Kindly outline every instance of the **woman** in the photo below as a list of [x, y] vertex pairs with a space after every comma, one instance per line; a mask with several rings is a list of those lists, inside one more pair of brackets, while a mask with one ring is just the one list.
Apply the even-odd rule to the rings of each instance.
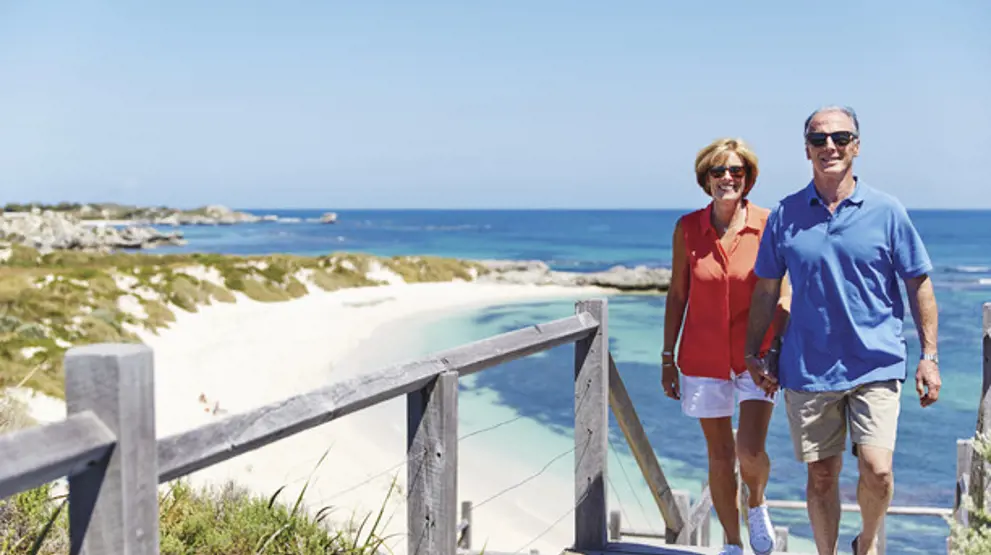
[[[662, 358], [662, 383], [667, 397], [681, 400], [683, 413], [700, 421], [708, 449], [710, 492], [727, 541], [721, 555], [743, 554], [734, 467], [738, 456], [741, 475], [749, 490], [748, 511], [750, 546], [759, 555], [770, 553], [774, 548], [774, 533], [763, 497], [771, 466], [763, 445], [778, 392], [760, 390], [747, 371], [744, 349], [751, 296], [757, 279], [752, 270], [769, 211], [746, 200], [758, 177], [757, 157], [742, 140], [723, 138], [715, 141], [698, 152], [695, 163], [697, 182], [712, 200], [706, 207], [683, 216], [676, 225], [673, 237], [672, 281], [667, 295]], [[761, 354], [773, 359], [786, 317], [790, 293], [786, 284], [782, 292], [782, 306], [763, 346]], [[735, 395], [740, 405], [739, 430], [734, 441], [732, 425]], [[677, 362], [673, 353], [680, 335]], [[777, 359], [768, 361], [774, 368]]]

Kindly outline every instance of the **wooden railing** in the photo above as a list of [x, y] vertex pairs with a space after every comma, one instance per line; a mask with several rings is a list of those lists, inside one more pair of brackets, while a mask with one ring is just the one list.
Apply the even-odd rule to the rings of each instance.
[[[407, 396], [407, 504], [408, 554], [456, 555], [459, 531], [466, 531], [457, 518], [458, 378], [565, 344], [574, 343], [575, 434], [574, 552], [607, 549], [606, 464], [608, 448], [608, 409], [612, 409], [665, 522], [665, 542], [687, 545], [709, 535], [697, 531], [708, 522], [712, 503], [706, 493], [693, 507], [671, 490], [634, 409], [608, 349], [608, 311], [605, 299], [576, 302], [576, 315], [506, 333], [279, 401], [159, 440], [155, 428], [153, 353], [146, 345], [104, 344], [72, 348], [65, 358], [65, 395], [68, 415], [65, 420], [0, 436], [0, 496], [7, 497], [68, 475], [70, 552], [93, 555], [156, 554], [159, 548], [158, 484], [183, 476], [390, 399]], [[984, 391], [978, 433], [991, 418], [991, 303], [984, 306]], [[972, 457], [974, 468], [985, 468], [966, 442], [961, 444], [958, 493], [982, 489], [985, 472], [970, 472]], [[958, 495], [954, 515], [966, 522]], [[788, 508], [803, 508], [803, 502], [789, 503]]]
[[376, 404], [405, 395], [408, 403], [407, 498], [408, 548], [409, 554], [454, 555], [457, 541], [457, 401], [459, 377], [568, 343], [575, 343], [575, 548], [602, 549], [607, 542], [605, 473], [607, 456], [609, 365], [606, 300], [577, 302], [574, 316], [506, 333], [290, 398], [223, 419], [192, 430], [160, 439], [156, 438], [153, 355], [146, 345], [103, 344], [72, 348], [65, 358], [65, 394], [68, 417], [63, 421], [0, 436], [0, 495], [8, 496], [68, 475], [68, 503], [71, 552], [93, 555], [146, 554], [159, 553], [158, 483], [170, 481]]

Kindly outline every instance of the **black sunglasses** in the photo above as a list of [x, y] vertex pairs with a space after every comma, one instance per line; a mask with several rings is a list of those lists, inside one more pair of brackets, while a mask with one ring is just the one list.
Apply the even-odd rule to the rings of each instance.
[[729, 171], [730, 175], [736, 178], [744, 176], [746, 173], [746, 167], [738, 165], [728, 166], [719, 165], [713, 167], [708, 170], [709, 175], [714, 178], [722, 177], [726, 171]]
[[858, 137], [856, 133], [848, 131], [836, 131], [838, 132], [828, 133], [816, 132], [807, 134], [806, 139], [812, 146], [821, 147], [826, 145], [827, 139], [831, 139], [836, 146], [842, 147], [849, 144]]

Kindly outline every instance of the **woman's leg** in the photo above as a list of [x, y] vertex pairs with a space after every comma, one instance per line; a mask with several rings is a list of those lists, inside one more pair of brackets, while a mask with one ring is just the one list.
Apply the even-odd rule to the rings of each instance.
[[774, 407], [772, 403], [759, 400], [747, 400], [740, 403], [740, 411], [739, 426], [737, 434], [737, 452], [740, 462], [741, 477], [749, 490], [748, 505], [751, 509], [760, 506], [764, 501], [764, 496], [770, 473], [770, 462], [765, 449], [766, 437], [769, 423]]
[[736, 451], [733, 434], [731, 417], [723, 418], [699, 418], [707, 444], [709, 467], [709, 485], [713, 504], [725, 534], [727, 544], [742, 545], [740, 530], [740, 520], [736, 502], [737, 490], [734, 469], [736, 458]]

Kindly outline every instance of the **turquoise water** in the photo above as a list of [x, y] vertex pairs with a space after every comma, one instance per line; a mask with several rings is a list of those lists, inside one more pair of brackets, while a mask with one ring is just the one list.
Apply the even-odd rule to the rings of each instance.
[[[293, 223], [183, 229], [191, 244], [174, 250], [249, 254], [279, 252], [322, 254], [333, 251], [364, 251], [383, 255], [426, 254], [472, 258], [541, 259], [560, 269], [591, 272], [617, 264], [669, 266], [672, 225], [681, 211], [338, 211], [340, 224]], [[912, 211], [912, 215], [937, 267], [933, 274], [940, 310], [940, 351], [944, 384], [939, 404], [921, 410], [912, 387], [906, 387], [895, 459], [895, 504], [949, 507], [953, 504], [957, 439], [973, 436], [981, 384], [981, 303], [991, 300], [991, 211]], [[664, 305], [664, 296], [615, 296], [610, 298], [610, 345], [640, 417], [674, 487], [697, 493], [707, 471], [704, 443], [697, 423], [681, 415], [678, 404], [664, 397], [659, 387], [658, 362]], [[573, 347], [562, 347], [477, 374], [464, 382], [473, 425], [495, 424], [509, 412], [526, 418], [491, 433], [501, 435], [524, 456], [543, 463], [572, 445], [573, 392], [572, 381]], [[494, 307], [461, 314], [427, 325], [409, 346], [410, 357], [574, 313], [572, 301]], [[611, 488], [619, 494], [618, 508], [639, 527], [661, 527], [658, 514], [617, 427], [612, 428]], [[773, 467], [769, 498], [804, 500], [805, 470], [793, 457], [783, 407], [777, 407], [767, 441]], [[932, 553], [944, 551], [947, 526], [938, 518], [893, 516], [888, 518], [888, 553]], [[794, 550], [812, 535], [803, 511], [772, 511], [775, 524], [789, 526]], [[855, 460], [847, 456], [840, 484], [844, 502], [855, 502]], [[856, 531], [856, 515], [844, 515], [841, 548]], [[258, 210], [288, 217], [317, 218], [322, 211]], [[910, 321], [906, 326], [910, 357], [918, 356], [918, 343]], [[572, 465], [566, 457], [549, 470], [567, 476]]]

